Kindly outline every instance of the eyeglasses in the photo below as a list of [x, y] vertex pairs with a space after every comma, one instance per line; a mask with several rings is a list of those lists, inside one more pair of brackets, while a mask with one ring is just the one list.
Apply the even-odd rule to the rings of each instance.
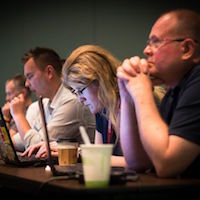
[[146, 46], [150, 46], [151, 48], [158, 49], [163, 46], [168, 44], [172, 42], [181, 42], [185, 40], [185, 38], [169, 39], [160, 39], [156, 37], [154, 37], [150, 38], [148, 41], [147, 39]]
[[78, 95], [76, 96], [81, 95], [82, 95], [84, 90], [89, 86], [87, 86], [81, 89], [82, 90], [76, 89], [72, 89], [71, 91], [72, 93]]
[[86, 86], [81, 89], [72, 89], [71, 91], [72, 93], [78, 95], [76, 96], [80, 95], [78, 96], [82, 95], [84, 90], [88, 87], [89, 87], [89, 85], [93, 82], [94, 82], [94, 80], [92, 81], [88, 82], [90, 83], [86, 85]]

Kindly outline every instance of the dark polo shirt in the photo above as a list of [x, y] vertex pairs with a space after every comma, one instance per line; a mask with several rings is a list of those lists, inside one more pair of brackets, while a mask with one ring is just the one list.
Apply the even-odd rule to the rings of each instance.
[[[165, 121], [169, 126], [169, 134], [178, 136], [190, 141], [196, 144], [200, 145], [200, 65], [197, 65], [190, 70], [175, 88], [169, 90], [163, 99], [160, 107], [160, 111], [161, 115]], [[182, 175], [185, 176], [196, 177], [200, 177], [200, 155], [194, 161], [185, 171]]]

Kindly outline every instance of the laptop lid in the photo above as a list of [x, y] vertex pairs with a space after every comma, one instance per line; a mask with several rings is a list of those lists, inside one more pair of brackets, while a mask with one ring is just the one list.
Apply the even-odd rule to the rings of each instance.
[[56, 170], [54, 166], [53, 159], [51, 155], [50, 144], [48, 132], [46, 120], [44, 109], [43, 102], [43, 98], [41, 95], [38, 100], [39, 107], [41, 118], [42, 123], [42, 127], [44, 138], [45, 145], [46, 147], [47, 155], [47, 159], [49, 163], [49, 165], [51, 169], [51, 171], [54, 176], [57, 175]]
[[82, 171], [82, 166], [79, 164], [78, 164], [74, 166], [67, 166], [63, 167], [56, 165], [54, 165], [55, 161], [56, 160], [52, 157], [50, 147], [49, 133], [48, 132], [46, 120], [44, 109], [43, 101], [43, 97], [41, 95], [38, 100], [41, 117], [42, 124], [42, 128], [44, 136], [44, 140], [46, 148], [47, 153], [47, 157], [51, 171], [54, 177], [55, 176], [59, 176], [66, 175], [71, 178], [76, 177], [77, 172]]

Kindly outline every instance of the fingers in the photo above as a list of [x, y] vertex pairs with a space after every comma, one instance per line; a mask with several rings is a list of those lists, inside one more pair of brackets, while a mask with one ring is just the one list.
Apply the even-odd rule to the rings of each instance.
[[20, 102], [24, 103], [25, 99], [24, 101], [24, 96], [21, 92], [20, 94], [14, 97], [11, 101], [12, 104]]
[[140, 58], [137, 56], [132, 57], [130, 58], [130, 62], [132, 69], [135, 69], [135, 72], [140, 73], [141, 72], [140, 65]]
[[[37, 154], [34, 156], [37, 158], [46, 158], [47, 156], [47, 152], [45, 143], [43, 142], [38, 151], [37, 150]], [[58, 156], [57, 147], [57, 142], [53, 141], [55, 142], [51, 142], [50, 144], [51, 154], [54, 156]]]
[[129, 59], [125, 59], [122, 64], [118, 69], [117, 74], [119, 78], [121, 78], [128, 79], [128, 75], [131, 76], [137, 76], [137, 74], [142, 73], [147, 74], [148, 76], [149, 72], [149, 68], [147, 60], [143, 58], [139, 58], [138, 56], [134, 56]]
[[27, 148], [21, 155], [22, 156], [28, 156], [29, 157], [33, 154], [34, 150], [34, 146], [31, 146]]
[[[47, 157], [47, 153], [45, 144], [46, 143], [42, 142], [41, 143], [34, 145], [31, 146], [26, 149], [22, 154], [22, 156], [26, 156], [27, 155], [29, 157], [36, 152], [38, 152], [35, 155], [36, 158], [45, 158]], [[53, 156], [57, 156], [58, 154], [57, 149], [57, 145], [53, 143], [51, 145], [51, 152]]]
[[22, 156], [26, 156], [29, 150], [29, 148], [28, 148], [20, 155]]
[[149, 74], [149, 69], [147, 60], [142, 58], [140, 61], [141, 68], [143, 73], [146, 74], [150, 75]]
[[28, 157], [32, 157], [30, 156], [39, 150], [37, 149], [40, 149], [41, 145], [42, 147], [43, 142], [39, 143], [38, 144], [29, 146], [22, 154], [22, 156], [26, 156], [27, 155]]
[[137, 57], [134, 57], [130, 59], [125, 59], [122, 64], [121, 66], [125, 72], [126, 72], [132, 76], [136, 76], [140, 71], [139, 67], [137, 65], [137, 61], [138, 63]]
[[41, 143], [40, 147], [35, 156], [36, 158], [45, 157], [47, 155], [46, 152], [46, 148], [45, 143]]
[[124, 70], [121, 66], [119, 68], [118, 66], [117, 73], [117, 77], [123, 80], [129, 80], [129, 76]]
[[15, 97], [11, 100], [10, 104], [10, 108], [13, 109], [13, 107], [18, 105], [20, 101], [18, 97]]
[[51, 155], [54, 157], [58, 157], [58, 152], [57, 151], [53, 152], [55, 151], [51, 151]]
[[[47, 152], [45, 144], [43, 145], [42, 145], [35, 156], [37, 158], [43, 158], [47, 157]], [[56, 146], [53, 142], [53, 144], [51, 144], [51, 155], [54, 156], [58, 156], [57, 148], [57, 144]]]
[[47, 157], [47, 153], [46, 148], [42, 147], [41, 147], [35, 156], [37, 158], [43, 158]]
[[10, 102], [6, 102], [3, 106], [2, 109], [10, 109]]
[[57, 157], [58, 156], [57, 143], [58, 142], [51, 142], [50, 144], [51, 150], [51, 154], [53, 157]]

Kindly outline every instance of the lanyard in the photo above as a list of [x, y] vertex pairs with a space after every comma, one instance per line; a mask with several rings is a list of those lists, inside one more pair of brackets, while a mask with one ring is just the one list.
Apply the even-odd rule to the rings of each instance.
[[111, 120], [108, 120], [108, 124], [107, 135], [107, 143], [110, 144], [111, 142], [112, 134], [113, 130], [112, 129], [112, 125]]

